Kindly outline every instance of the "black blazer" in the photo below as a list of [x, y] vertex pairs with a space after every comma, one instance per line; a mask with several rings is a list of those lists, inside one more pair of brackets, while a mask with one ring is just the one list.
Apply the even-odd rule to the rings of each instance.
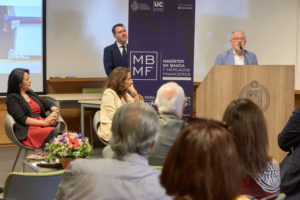
[[281, 181], [280, 190], [287, 195], [288, 200], [300, 200], [300, 107], [297, 107], [294, 111], [288, 122], [282, 131], [278, 136], [278, 144], [281, 149], [285, 151], [290, 151], [290, 147], [294, 147], [294, 152], [289, 152], [289, 153], [280, 164], [280, 169]]
[[[27, 117], [32, 117], [31, 109], [30, 108], [28, 104], [25, 100], [21, 95], [16, 93], [13, 93], [8, 95], [6, 100], [7, 110], [10, 115], [14, 118], [16, 122], [14, 125], [14, 132], [18, 140], [23, 140], [27, 137], [27, 133], [29, 128], [29, 126], [25, 124]], [[30, 90], [26, 92], [36, 103], [38, 103], [41, 109], [41, 114], [40, 112], [41, 117], [46, 118], [46, 114], [45, 112], [49, 110], [52, 106], [56, 105], [42, 98], [41, 98], [31, 90]]]
[[[105, 71], [107, 75], [108, 76], [113, 70], [115, 68], [119, 66], [126, 67], [128, 67], [128, 62], [126, 58], [125, 60], [122, 56], [118, 46], [116, 42], [115, 43], [109, 46], [105, 47], [104, 51], [104, 55], [103, 58]], [[128, 51], [128, 47], [127, 45], [127, 49]]]

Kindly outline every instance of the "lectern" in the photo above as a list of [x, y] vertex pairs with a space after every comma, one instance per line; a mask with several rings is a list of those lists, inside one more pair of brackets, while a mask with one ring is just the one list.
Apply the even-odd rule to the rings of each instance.
[[209, 72], [196, 91], [196, 116], [221, 120], [224, 112], [228, 104], [233, 100], [240, 98], [250, 98], [263, 110], [267, 125], [269, 137], [269, 154], [279, 162], [280, 162], [286, 153], [280, 150], [277, 143], [277, 135], [282, 130], [294, 108], [294, 65], [258, 65], [235, 66], [227, 65], [215, 65]]

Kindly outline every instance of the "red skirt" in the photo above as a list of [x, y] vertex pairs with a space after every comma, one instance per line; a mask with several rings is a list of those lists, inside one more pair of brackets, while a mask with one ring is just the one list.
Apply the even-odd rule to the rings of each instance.
[[[55, 127], [44, 127], [34, 126], [30, 126], [28, 131], [26, 139], [21, 141], [24, 145], [37, 149], [41, 147], [50, 133], [54, 128]], [[45, 119], [41, 117], [40, 117], [34, 119], [43, 120]]]

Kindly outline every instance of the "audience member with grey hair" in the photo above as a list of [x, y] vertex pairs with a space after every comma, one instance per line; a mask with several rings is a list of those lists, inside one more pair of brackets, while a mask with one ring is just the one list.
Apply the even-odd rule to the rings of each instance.
[[144, 156], [149, 153], [155, 137], [159, 130], [158, 118], [156, 113], [154, 109], [149, 105], [145, 103], [135, 103], [130, 106], [123, 106], [119, 109], [114, 118], [112, 125], [112, 130], [113, 136], [110, 141], [110, 145], [117, 159], [123, 159], [127, 154], [134, 153]]
[[151, 106], [145, 103], [132, 103], [124, 105], [117, 109], [112, 122], [112, 137], [110, 141], [111, 147], [114, 152], [114, 158], [81, 159], [71, 162], [69, 167], [65, 171], [63, 178], [58, 190], [57, 199], [85, 199], [90, 200], [99, 199], [103, 200], [108, 199], [137, 199], [150, 200], [171, 199], [165, 193], [159, 182], [160, 171], [152, 168], [149, 164], [145, 155], [149, 152], [155, 136], [159, 129], [157, 114]]
[[159, 113], [163, 114], [167, 113], [171, 113], [182, 116], [185, 100], [185, 94], [183, 88], [175, 82], [169, 82], [164, 84], [158, 89], [156, 98], [155, 103], [159, 111]]
[[159, 88], [157, 92], [157, 96], [155, 102], [157, 108], [160, 114], [159, 118], [160, 130], [159, 134], [157, 138], [158, 138], [154, 146], [152, 151], [148, 157], [149, 165], [162, 166], [171, 146], [175, 140], [182, 126], [182, 121], [181, 117], [182, 117], [185, 106], [185, 96], [183, 88], [175, 82], [169, 82], [164, 84]]

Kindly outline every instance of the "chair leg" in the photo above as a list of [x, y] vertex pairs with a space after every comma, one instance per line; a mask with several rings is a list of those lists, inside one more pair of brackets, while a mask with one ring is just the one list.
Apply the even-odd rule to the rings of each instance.
[[89, 116], [90, 126], [90, 135], [91, 139], [90, 142], [92, 147], [94, 148], [93, 143], [93, 130], [94, 132], [93, 127], [93, 115], [91, 115]]
[[19, 158], [20, 152], [21, 154], [22, 147], [19, 147], [19, 149], [15, 160], [12, 168], [11, 171], [12, 173], [14, 171], [16, 164]]
[[28, 149], [25, 149], [24, 157], [22, 163], [22, 172], [25, 172], [25, 163], [23, 161], [27, 159], [28, 151]]

